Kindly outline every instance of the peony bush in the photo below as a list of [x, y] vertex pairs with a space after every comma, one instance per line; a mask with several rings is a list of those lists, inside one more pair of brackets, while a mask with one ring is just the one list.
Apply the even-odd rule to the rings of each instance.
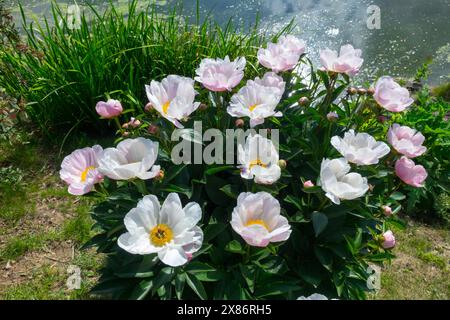
[[[249, 66], [244, 57], [207, 57], [199, 65], [194, 79], [181, 75], [169, 75], [160, 81], [154, 80], [144, 88], [148, 98], [144, 113], [130, 115], [118, 100], [109, 99], [98, 103], [96, 109], [101, 118], [118, 124], [117, 146], [104, 149], [98, 145], [74, 151], [62, 162], [61, 177], [69, 186], [68, 191], [75, 195], [90, 194], [99, 200], [91, 211], [97, 233], [84, 247], [95, 247], [107, 257], [101, 276], [91, 293], [104, 298], [155, 299], [311, 299], [363, 299], [368, 291], [376, 289], [377, 277], [374, 266], [394, 258], [391, 250], [396, 244], [392, 226], [401, 227], [397, 216], [404, 196], [397, 190], [404, 184], [419, 188], [424, 186], [427, 172], [412, 160], [426, 152], [425, 137], [414, 129], [393, 123], [395, 112], [405, 112], [414, 101], [408, 91], [389, 77], [382, 77], [370, 88], [354, 87], [351, 77], [358, 73], [363, 64], [362, 51], [346, 44], [338, 52], [328, 49], [320, 51], [321, 68], [316, 69], [307, 56], [305, 42], [289, 34], [256, 51], [260, 66]], [[244, 136], [232, 135], [232, 149], [223, 150], [230, 129], [240, 129]], [[247, 68], [256, 68], [260, 76], [253, 79], [245, 79]], [[206, 135], [207, 129], [214, 129], [214, 135]]]

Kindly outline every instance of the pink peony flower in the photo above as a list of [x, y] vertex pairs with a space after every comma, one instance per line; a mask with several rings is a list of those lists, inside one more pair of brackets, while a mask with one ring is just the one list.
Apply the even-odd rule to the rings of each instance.
[[260, 192], [256, 193], [241, 193], [237, 200], [237, 204], [232, 213], [232, 219], [230, 223], [234, 231], [240, 235], [250, 246], [265, 247], [269, 245], [269, 243], [286, 241], [289, 238], [292, 231], [288, 221], [285, 217], [281, 215], [281, 208], [278, 200], [266, 192]]
[[384, 206], [386, 205], [382, 206], [383, 211], [384, 215], [388, 217], [392, 215], [393, 213], [392, 208], [389, 206]]
[[320, 59], [323, 66], [327, 71], [339, 73], [344, 73], [350, 76], [356, 75], [359, 71], [364, 61], [361, 57], [362, 53], [360, 49], [354, 49], [352, 45], [345, 45], [341, 47], [339, 57], [337, 52], [329, 49], [320, 50]]
[[401, 87], [398, 83], [395, 82], [393, 78], [385, 76], [380, 78], [377, 82], [375, 86], [375, 90], [374, 97], [377, 103], [385, 109], [392, 112], [399, 112], [403, 111], [411, 105], [414, 101], [410, 96], [409, 91], [405, 88]]
[[305, 52], [306, 44], [304, 41], [292, 35], [289, 35], [285, 36], [281, 36], [278, 40], [277, 44], [284, 48], [286, 50], [299, 55], [300, 56]]
[[110, 99], [107, 102], [101, 101], [96, 104], [96, 111], [102, 118], [109, 119], [119, 116], [123, 111], [122, 105], [121, 104], [118, 100]]
[[424, 143], [425, 137], [421, 133], [409, 127], [405, 126], [401, 126], [398, 124], [393, 124], [393, 126], [389, 129], [387, 137], [388, 142], [400, 153], [410, 158], [414, 158], [420, 156], [428, 149], [422, 145], [423, 141]]
[[405, 183], [414, 187], [424, 187], [424, 182], [428, 175], [424, 167], [420, 165], [415, 165], [414, 161], [411, 160], [404, 156], [400, 158], [402, 159], [397, 160], [395, 164], [395, 170], [398, 177]]
[[395, 237], [392, 231], [390, 229], [383, 234], [383, 241], [382, 245], [384, 249], [390, 249], [394, 247], [396, 243]]
[[282, 80], [284, 79], [276, 74], [277, 73], [271, 72], [266, 72], [261, 80], [258, 76], [253, 80], [249, 80], [248, 84], [253, 82], [264, 87], [269, 88], [272, 90], [275, 95], [282, 96], [285, 90], [285, 87], [286, 83]]
[[278, 43], [269, 43], [266, 49], [262, 48], [259, 49], [257, 55], [259, 63], [265, 67], [268, 68], [277, 73], [286, 71], [293, 70], [297, 64], [301, 56], [305, 51], [305, 45], [304, 41], [300, 40], [293, 36], [287, 36], [285, 37], [280, 37]]
[[244, 70], [246, 63], [246, 58], [241, 57], [231, 62], [228, 56], [223, 59], [211, 59], [207, 58], [202, 60], [199, 67], [196, 71], [197, 77], [194, 77], [196, 81], [203, 84], [209, 90], [217, 92], [226, 91], [230, 91], [240, 83], [244, 75]]
[[94, 185], [103, 179], [103, 175], [97, 170], [98, 166], [98, 160], [104, 150], [98, 145], [76, 150], [64, 158], [61, 165], [60, 178], [69, 185], [68, 190], [69, 193], [75, 195], [82, 195], [91, 191]]

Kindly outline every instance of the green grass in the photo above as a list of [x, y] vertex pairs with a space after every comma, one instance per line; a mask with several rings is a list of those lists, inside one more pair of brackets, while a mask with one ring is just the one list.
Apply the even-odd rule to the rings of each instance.
[[76, 209], [76, 215], [75, 217], [64, 222], [62, 229], [62, 235], [65, 239], [69, 239], [80, 245], [81, 245], [88, 241], [92, 235], [92, 231], [91, 229], [93, 222], [90, 216], [89, 212], [91, 204], [87, 203], [79, 205]]
[[381, 290], [376, 294], [370, 297], [374, 299], [391, 299], [395, 300], [402, 299], [450, 299], [450, 272], [448, 265], [450, 262], [450, 252], [448, 249], [448, 245], [450, 238], [450, 230], [437, 226], [417, 225], [413, 225], [402, 231], [395, 229], [395, 233], [397, 240], [397, 245], [394, 251], [397, 257], [393, 261], [392, 265], [385, 267], [381, 275]]
[[[209, 57], [223, 57], [228, 54], [233, 59], [239, 56], [245, 56], [248, 61], [246, 76], [252, 77], [257, 69], [256, 48], [266, 43], [266, 37], [258, 30], [257, 25], [245, 30], [231, 22], [222, 28], [207, 17], [203, 19], [199, 16], [194, 24], [182, 17], [183, 9], [179, 7], [168, 14], [161, 14], [154, 5], [142, 10], [136, 10], [137, 1], [130, 1], [127, 17], [117, 10], [111, 2], [105, 13], [98, 12], [92, 7], [83, 13], [81, 26], [78, 30], [69, 28], [65, 14], [57, 4], [53, 5], [53, 20], [63, 22], [51, 27], [49, 23], [28, 22], [23, 14], [26, 33], [26, 41], [28, 48], [20, 52], [16, 50], [5, 50], [0, 53], [0, 84], [12, 97], [23, 97], [28, 103], [28, 113], [35, 124], [50, 138], [62, 138], [54, 133], [67, 134], [73, 128], [99, 132], [108, 123], [100, 120], [94, 109], [96, 102], [109, 96], [121, 100], [126, 110], [141, 112], [147, 101], [144, 90], [144, 85], [149, 83], [151, 79], [160, 79], [169, 74], [178, 74], [192, 77], [202, 58]], [[289, 24], [283, 33], [293, 26]]]
[[0, 292], [0, 300], [65, 300], [69, 299], [71, 300], [88, 299], [90, 289], [93, 285], [97, 276], [96, 270], [101, 267], [102, 259], [97, 254], [90, 252], [80, 252], [70, 264], [77, 266], [81, 269], [81, 285], [80, 289], [72, 290], [67, 289], [66, 284], [68, 274], [66, 268], [56, 268], [48, 265], [44, 265], [36, 270], [32, 274], [32, 280], [10, 286]]
[[4, 248], [0, 252], [0, 261], [4, 262], [10, 260], [14, 260], [22, 256], [26, 253], [30, 251], [37, 250], [44, 248], [47, 243], [51, 241], [58, 241], [62, 240], [59, 234], [54, 232], [48, 232], [50, 233], [29, 234], [13, 237], [8, 240]]

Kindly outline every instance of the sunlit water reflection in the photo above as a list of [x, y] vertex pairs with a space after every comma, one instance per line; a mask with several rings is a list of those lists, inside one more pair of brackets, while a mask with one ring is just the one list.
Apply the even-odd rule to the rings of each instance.
[[[248, 26], [254, 22], [258, 13], [260, 20], [260, 27], [265, 30], [276, 31], [284, 27], [293, 18], [296, 23], [295, 33], [308, 42], [308, 53], [317, 64], [319, 48], [328, 47], [338, 49], [342, 44], [349, 43], [363, 50], [364, 66], [360, 79], [370, 79], [369, 75], [382, 75], [387, 74], [395, 76], [411, 77], [422, 63], [430, 56], [434, 60], [430, 82], [435, 83], [447, 81], [450, 73], [450, 0], [338, 0], [200, 0], [200, 11], [202, 15], [211, 14], [220, 24], [224, 24], [232, 17], [236, 23]], [[44, 15], [50, 16], [49, 5], [46, 1], [23, 0], [28, 15], [35, 14], [39, 19]], [[370, 5], [377, 5], [381, 11], [381, 28], [369, 30], [366, 24], [368, 16], [367, 9]], [[196, 0], [184, 0], [185, 15], [194, 16], [196, 11]], [[167, 0], [158, 0], [157, 3], [161, 11], [165, 11], [179, 1]], [[107, 1], [77, 1], [81, 5], [90, 3], [101, 7], [106, 5]], [[14, 9], [14, 15], [18, 18], [17, 1], [9, 1], [9, 5]], [[118, 7], [125, 9], [128, 0], [116, 0]], [[71, 1], [57, 1], [66, 6]]]

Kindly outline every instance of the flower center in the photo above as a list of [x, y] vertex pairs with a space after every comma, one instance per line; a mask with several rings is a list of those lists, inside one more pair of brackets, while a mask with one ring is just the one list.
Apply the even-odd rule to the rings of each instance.
[[150, 232], [150, 239], [152, 244], [158, 247], [159, 247], [163, 246], [169, 242], [173, 239], [173, 232], [171, 228], [165, 224], [157, 224]]
[[253, 166], [260, 166], [264, 168], [267, 168], [267, 165], [263, 163], [260, 159], [256, 159], [256, 160], [251, 161], [249, 165], [249, 169], [251, 170]]
[[258, 106], [260, 105], [258, 104], [254, 104], [250, 106], [249, 105], [249, 109], [251, 112]]
[[94, 166], [90, 166], [86, 168], [81, 174], [81, 181], [84, 182], [86, 181], [88, 173], [90, 173], [88, 172], [95, 169], [95, 167]]
[[260, 219], [253, 219], [255, 220], [250, 220], [244, 225], [247, 227], [253, 225], [259, 225], [263, 227], [268, 231], [270, 231], [268, 226], [267, 225], [264, 220]]
[[164, 103], [162, 107], [162, 108], [164, 115], [167, 115], [168, 109], [170, 105], [171, 101], [168, 101]]

